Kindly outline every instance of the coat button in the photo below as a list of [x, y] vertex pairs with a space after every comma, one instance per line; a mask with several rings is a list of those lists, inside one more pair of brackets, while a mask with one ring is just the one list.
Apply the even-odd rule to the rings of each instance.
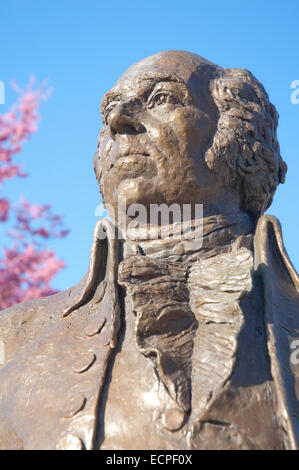
[[86, 371], [92, 366], [96, 359], [96, 355], [91, 351], [90, 351], [86, 353], [83, 353], [75, 357], [73, 362], [72, 367], [73, 372], [80, 374]]
[[92, 322], [86, 326], [84, 330], [84, 334], [89, 337], [93, 336], [100, 333], [105, 324], [107, 320], [105, 317], [102, 321], [103, 322]]
[[164, 427], [170, 431], [176, 431], [180, 429], [183, 425], [185, 420], [185, 414], [183, 410], [177, 409], [172, 409], [168, 410], [163, 414], [162, 421]]
[[61, 413], [61, 416], [65, 418], [71, 418], [73, 417], [82, 410], [85, 406], [86, 401], [86, 397], [84, 395], [80, 394], [71, 398], [70, 402]]

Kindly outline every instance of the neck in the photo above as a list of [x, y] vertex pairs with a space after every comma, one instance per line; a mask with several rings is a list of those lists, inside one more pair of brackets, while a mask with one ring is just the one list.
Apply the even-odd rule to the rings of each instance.
[[142, 224], [128, 226], [124, 239], [124, 257], [134, 254], [143, 254], [155, 258], [166, 258], [170, 261], [183, 261], [209, 257], [222, 252], [232, 251], [237, 247], [251, 244], [253, 230], [252, 223], [248, 215], [240, 212], [233, 212], [229, 214], [216, 214], [205, 217], [185, 221], [181, 223], [176, 222], [171, 224], [163, 225], [156, 225]]

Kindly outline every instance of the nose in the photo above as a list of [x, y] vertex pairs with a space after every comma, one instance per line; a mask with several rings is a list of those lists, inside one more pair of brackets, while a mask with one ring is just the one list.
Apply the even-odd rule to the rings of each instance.
[[144, 127], [139, 121], [139, 120], [132, 116], [124, 104], [118, 104], [114, 109], [110, 111], [108, 118], [108, 122], [110, 129], [111, 136], [113, 137], [117, 134], [137, 134], [145, 131]]

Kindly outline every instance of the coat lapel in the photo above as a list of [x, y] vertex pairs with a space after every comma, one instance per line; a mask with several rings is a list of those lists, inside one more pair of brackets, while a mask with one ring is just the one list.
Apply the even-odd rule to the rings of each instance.
[[283, 241], [280, 223], [274, 216], [262, 216], [258, 223], [255, 238], [255, 245], [256, 267], [260, 272], [263, 280], [265, 317], [268, 339], [268, 347], [271, 364], [271, 371], [275, 386], [279, 408], [278, 412], [289, 437], [292, 449], [297, 449], [299, 441], [299, 365], [292, 354], [294, 349], [295, 341], [299, 339], [299, 278], [286, 252]]

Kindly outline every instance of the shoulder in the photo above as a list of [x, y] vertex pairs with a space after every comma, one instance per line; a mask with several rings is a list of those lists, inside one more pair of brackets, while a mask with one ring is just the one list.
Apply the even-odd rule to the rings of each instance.
[[41, 330], [50, 329], [62, 315], [65, 308], [68, 303], [74, 301], [79, 296], [85, 285], [85, 276], [76, 286], [50, 296], [26, 301], [11, 307], [0, 312], [0, 339], [5, 345], [6, 353], [10, 356], [21, 347], [25, 343], [30, 343], [36, 341], [41, 334]]

